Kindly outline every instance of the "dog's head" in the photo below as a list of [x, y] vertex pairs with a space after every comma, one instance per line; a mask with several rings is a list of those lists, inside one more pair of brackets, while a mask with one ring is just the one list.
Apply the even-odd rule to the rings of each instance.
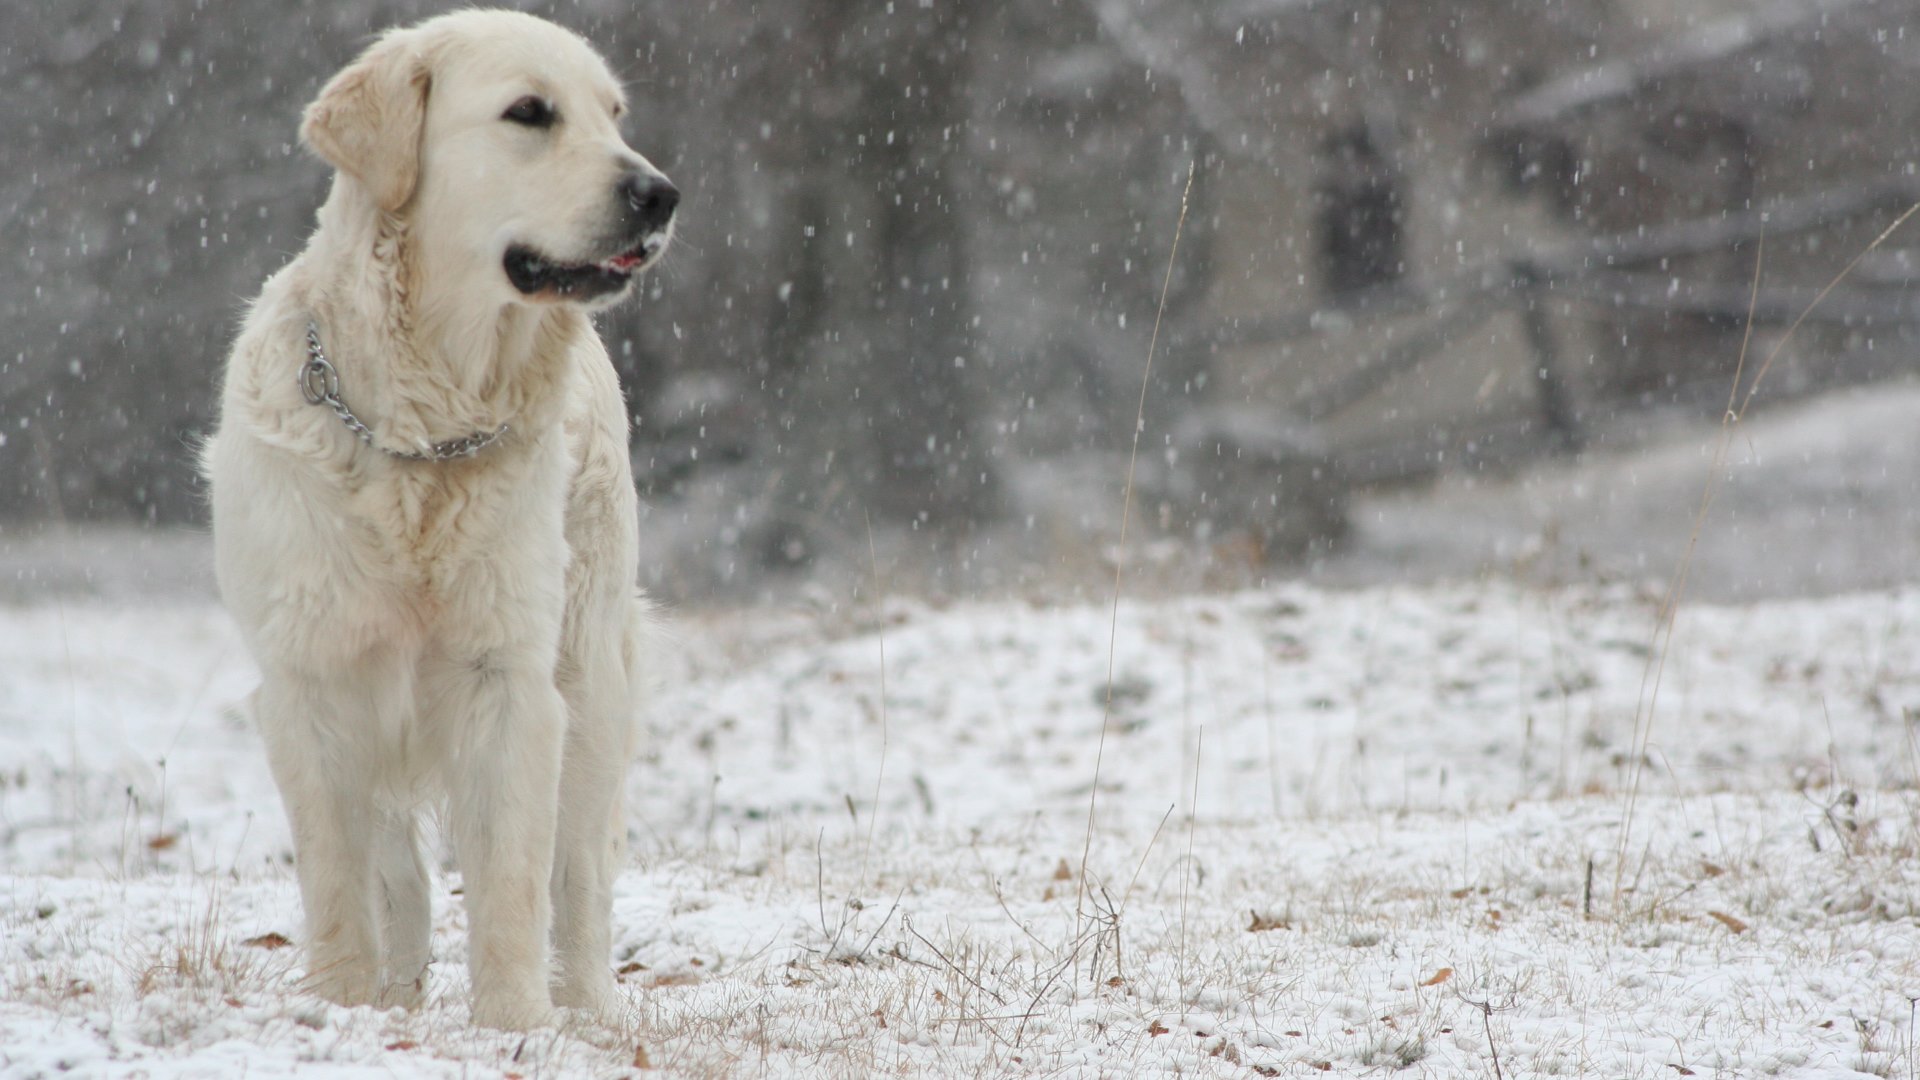
[[426, 273], [472, 275], [510, 302], [600, 305], [626, 294], [638, 272], [658, 260], [671, 238], [678, 191], [661, 172], [626, 144], [619, 130], [626, 98], [601, 57], [575, 34], [536, 17], [506, 11], [463, 11], [388, 33], [330, 81], [306, 112], [300, 134], [312, 149], [362, 188], [376, 206], [407, 221]]

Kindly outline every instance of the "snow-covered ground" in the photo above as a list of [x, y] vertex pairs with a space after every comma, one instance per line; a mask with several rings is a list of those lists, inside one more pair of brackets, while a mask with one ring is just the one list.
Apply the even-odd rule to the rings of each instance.
[[[1723, 433], [1716, 425], [1670, 419], [1656, 431], [1657, 418], [1636, 413], [1613, 424], [1612, 448], [1501, 478], [1452, 473], [1431, 488], [1358, 500], [1354, 515], [1359, 541], [1325, 566], [1321, 580], [1353, 584], [1391, 580], [1452, 578], [1495, 570], [1541, 582], [1665, 579], [1687, 545]], [[1701, 599], [1752, 600], [1886, 588], [1920, 579], [1920, 384], [1910, 379], [1844, 389], [1756, 413], [1729, 431], [1714, 505], [1696, 546], [1688, 594]]]
[[1114, 637], [1114, 710], [1101, 745], [1111, 612], [1099, 606], [857, 604], [823, 616], [688, 613], [679, 619], [674, 677], [629, 788], [634, 858], [616, 894], [616, 957], [633, 1009], [622, 1031], [581, 1025], [523, 1038], [468, 1027], [457, 873], [437, 874], [433, 1001], [417, 1014], [339, 1009], [296, 994], [298, 909], [285, 823], [255, 735], [236, 707], [254, 678], [229, 622], [210, 602], [59, 600], [0, 609], [0, 1075], [619, 1075], [641, 1064], [668, 1075], [1263, 1075], [1912, 1077], [1920, 976], [1920, 590], [1682, 610], [1641, 755], [1636, 752], [1656, 603], [1630, 587], [1543, 590], [1487, 583], [1327, 591], [1296, 585], [1220, 596], [1122, 604]]
[[875, 603], [864, 574], [819, 576], [752, 611], [679, 613], [669, 681], [628, 788], [633, 856], [616, 894], [616, 963], [633, 1008], [619, 1031], [580, 1023], [521, 1039], [468, 1026], [458, 873], [438, 873], [432, 1001], [417, 1014], [336, 1009], [296, 993], [298, 909], [286, 826], [255, 734], [238, 707], [255, 678], [230, 624], [210, 598], [204, 536], [104, 531], [0, 535], [0, 1076], [523, 1075], [966, 1075], [1883, 1076], [1920, 1076], [1920, 472], [1920, 388], [1884, 385], [1779, 410], [1739, 430], [1693, 563], [1694, 596], [1681, 610], [1662, 664], [1655, 588], [1686, 547], [1717, 433], [1693, 427], [1645, 446], [1495, 480], [1453, 477], [1431, 493], [1361, 498], [1354, 545], [1303, 580], [1229, 594], [1185, 596], [1148, 535], [1116, 621], [1097, 583], [1082, 602]]

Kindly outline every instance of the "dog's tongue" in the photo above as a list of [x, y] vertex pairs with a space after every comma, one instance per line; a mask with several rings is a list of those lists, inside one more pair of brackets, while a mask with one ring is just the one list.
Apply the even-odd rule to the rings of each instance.
[[605, 261], [602, 265], [612, 269], [624, 271], [638, 264], [644, 259], [642, 255], [635, 253], [626, 253]]

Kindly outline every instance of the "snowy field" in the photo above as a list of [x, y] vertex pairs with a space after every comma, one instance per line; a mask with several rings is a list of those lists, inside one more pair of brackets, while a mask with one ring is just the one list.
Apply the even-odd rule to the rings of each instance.
[[1920, 962], [1920, 590], [1682, 610], [1643, 749], [1635, 739], [1655, 621], [1654, 597], [1626, 587], [1544, 590], [1486, 584], [1327, 591], [1301, 586], [1121, 606], [1110, 735], [1100, 744], [1111, 613], [1101, 607], [865, 605], [811, 615], [682, 615], [672, 678], [629, 786], [633, 858], [616, 892], [616, 961], [633, 1007], [622, 1030], [577, 1024], [522, 1038], [468, 1027], [458, 874], [437, 873], [433, 1001], [419, 1013], [337, 1009], [296, 993], [298, 908], [284, 820], [256, 736], [236, 707], [255, 678], [225, 616], [204, 600], [49, 601], [0, 609], [0, 1075], [325, 1076], [820, 1075], [1912, 1077]]
[[[629, 787], [632, 860], [616, 891], [617, 966], [633, 1007], [618, 1031], [578, 1022], [522, 1039], [468, 1026], [458, 873], [437, 873], [432, 1001], [418, 1014], [337, 1009], [296, 993], [298, 911], [286, 825], [256, 736], [238, 707], [255, 677], [227, 619], [207, 597], [205, 537], [117, 531], [0, 535], [0, 1075], [265, 1076], [881, 1075], [1839, 1077], [1920, 1076], [1920, 587], [1920, 436], [1920, 387], [1832, 394], [1745, 425], [1694, 563], [1694, 589], [1661, 668], [1653, 579], [1684, 549], [1711, 458], [1711, 430], [1490, 481], [1456, 477], [1430, 494], [1362, 498], [1354, 543], [1307, 581], [1210, 596], [1086, 603], [875, 604], [865, 585], [827, 576], [745, 613], [680, 612], [667, 683]], [[1101, 740], [1112, 643], [1113, 706]]]

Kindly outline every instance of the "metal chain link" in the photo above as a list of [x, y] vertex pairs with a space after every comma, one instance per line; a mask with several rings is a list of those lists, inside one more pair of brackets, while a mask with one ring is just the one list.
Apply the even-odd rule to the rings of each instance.
[[503, 423], [493, 432], [479, 432], [433, 444], [429, 450], [413, 451], [396, 450], [377, 444], [370, 428], [350, 411], [341, 397], [338, 373], [328, 360], [321, 345], [316, 322], [310, 321], [307, 328], [307, 360], [300, 369], [298, 380], [304, 398], [310, 404], [328, 406], [362, 443], [398, 459], [417, 461], [447, 461], [471, 456], [490, 445], [508, 432], [509, 426]]

